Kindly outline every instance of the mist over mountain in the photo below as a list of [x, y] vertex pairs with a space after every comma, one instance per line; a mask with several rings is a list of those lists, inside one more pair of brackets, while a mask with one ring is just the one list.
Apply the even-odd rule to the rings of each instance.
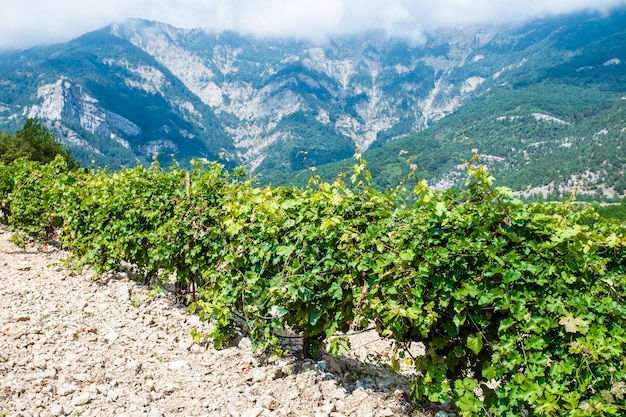
[[582, 13], [541, 20], [516, 28], [464, 27], [428, 33], [424, 43], [413, 43], [376, 31], [333, 37], [323, 44], [291, 39], [260, 39], [229, 32], [181, 29], [157, 22], [135, 19], [111, 25], [63, 44], [0, 54], [0, 129], [14, 131], [30, 116], [45, 123], [84, 165], [107, 165], [114, 168], [148, 162], [156, 152], [166, 164], [172, 155], [184, 165], [192, 158], [222, 159], [229, 166], [245, 164], [250, 171], [276, 183], [299, 181], [297, 173], [313, 164], [332, 177], [357, 150], [365, 151], [378, 187], [397, 185], [413, 162], [419, 164], [419, 173], [439, 188], [458, 186], [463, 179], [459, 161], [470, 156], [466, 138], [470, 138], [501, 182], [529, 195], [563, 193], [579, 180], [588, 192], [610, 197], [624, 193], [626, 156], [623, 146], [626, 129], [623, 107], [626, 103], [626, 12], [622, 9], [607, 15]]

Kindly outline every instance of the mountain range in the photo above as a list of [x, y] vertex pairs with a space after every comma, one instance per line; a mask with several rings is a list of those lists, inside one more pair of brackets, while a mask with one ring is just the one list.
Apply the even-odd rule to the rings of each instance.
[[625, 193], [626, 75], [626, 9], [617, 9], [607, 14], [582, 13], [536, 20], [518, 27], [460, 27], [427, 33], [424, 43], [390, 37], [380, 31], [331, 37], [321, 44], [297, 39], [261, 39], [226, 31], [176, 28], [163, 23], [136, 19], [110, 25], [63, 44], [0, 52], [0, 129], [15, 131], [28, 118], [37, 118], [56, 134], [56, 139], [68, 145], [82, 164], [117, 167], [148, 163], [155, 154], [168, 163], [171, 155], [183, 165], [193, 158], [221, 159], [227, 166], [246, 165], [253, 174], [262, 174], [263, 181], [279, 184], [303, 182], [306, 167], [316, 166], [321, 175], [330, 178], [350, 166], [353, 153], [364, 152], [376, 186], [383, 188], [401, 182], [413, 164], [418, 166], [418, 175], [439, 189], [459, 186], [464, 180], [461, 160], [469, 158], [474, 147], [502, 185], [508, 185], [525, 198], [561, 196], [577, 184], [582, 193], [608, 199]]

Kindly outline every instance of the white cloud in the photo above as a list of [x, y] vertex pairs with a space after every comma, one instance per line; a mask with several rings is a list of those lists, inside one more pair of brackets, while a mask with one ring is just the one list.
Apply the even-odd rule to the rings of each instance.
[[462, 24], [511, 23], [532, 18], [587, 9], [602, 10], [626, 4], [626, 0], [521, 0], [512, 2], [499, 0], [252, 0], [57, 0], [18, 0], [5, 2], [1, 8], [3, 23], [0, 27], [0, 49], [21, 47], [65, 41], [113, 22], [121, 22], [131, 17], [137, 17], [160, 21], [180, 27], [196, 27], [230, 29], [261, 36], [291, 36], [320, 39], [329, 34], [354, 32], [372, 28], [385, 29], [390, 35], [405, 36], [420, 39], [424, 30]]
[[314, 2], [309, 0], [293, 0], [289, 1], [279, 0], [258, 0], [254, 2], [247, 2], [244, 8], [234, 12], [239, 12], [236, 27], [245, 32], [252, 33], [259, 33], [271, 36], [288, 36], [296, 34], [305, 37], [319, 38], [336, 29], [340, 24], [343, 18], [343, 4], [334, 0], [318, 0]]

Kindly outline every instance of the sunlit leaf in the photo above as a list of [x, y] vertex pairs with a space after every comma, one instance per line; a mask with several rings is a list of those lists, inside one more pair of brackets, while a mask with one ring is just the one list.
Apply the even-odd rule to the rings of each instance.
[[574, 317], [570, 316], [564, 316], [559, 320], [559, 324], [563, 326], [567, 332], [572, 333], [578, 333], [585, 334], [589, 329], [589, 322], [581, 318]]
[[270, 315], [273, 317], [282, 317], [288, 314], [288, 310], [287, 310], [282, 307], [274, 305], [274, 306], [271, 307], [270, 311]]
[[483, 342], [482, 338], [480, 334], [476, 334], [474, 335], [469, 335], [467, 339], [467, 345], [473, 352], [477, 354], [482, 350], [483, 346]]

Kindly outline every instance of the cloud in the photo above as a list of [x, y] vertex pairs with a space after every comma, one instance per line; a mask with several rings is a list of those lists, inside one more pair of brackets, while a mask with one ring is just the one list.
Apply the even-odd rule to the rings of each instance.
[[179, 27], [199, 27], [237, 30], [244, 33], [262, 36], [290, 36], [320, 40], [329, 34], [351, 33], [370, 29], [385, 29], [389, 35], [409, 37], [419, 40], [425, 31], [447, 26], [478, 24], [506, 24], [519, 22], [534, 18], [588, 9], [604, 11], [617, 6], [626, 5], [626, 0], [527, 0], [512, 2], [497, 0], [250, 0], [58, 0], [16, 0], [2, 6], [3, 23], [0, 27], [0, 49], [25, 47], [64, 41], [115, 22], [121, 22], [132, 17], [137, 17], [161, 21]]
[[236, 28], [244, 32], [255, 34], [261, 34], [269, 36], [296, 36], [311, 38], [319, 38], [339, 28], [344, 16], [343, 3], [335, 0], [318, 0], [314, 2], [309, 0], [293, 0], [289, 1], [277, 0], [258, 0], [254, 2], [246, 2], [241, 9], [232, 11], [237, 14], [234, 19]]

